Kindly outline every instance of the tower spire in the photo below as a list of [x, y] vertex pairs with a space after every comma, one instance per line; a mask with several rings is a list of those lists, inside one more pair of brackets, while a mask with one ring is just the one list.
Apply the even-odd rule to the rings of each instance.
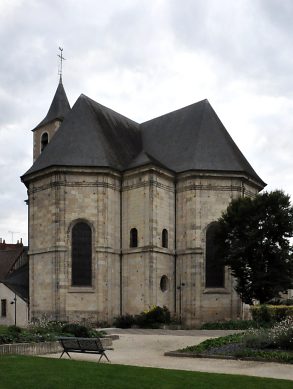
[[63, 56], [63, 48], [59, 47], [60, 52], [61, 53], [56, 55], [60, 58], [59, 70], [58, 68], [58, 73], [60, 77], [60, 78], [59, 82], [62, 83], [62, 69], [63, 61], [66, 60]]

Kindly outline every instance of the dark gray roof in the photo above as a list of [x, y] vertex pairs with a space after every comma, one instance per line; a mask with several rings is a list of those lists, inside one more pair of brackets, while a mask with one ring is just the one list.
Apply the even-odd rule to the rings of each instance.
[[81, 95], [51, 141], [33, 165], [22, 178], [25, 182], [28, 175], [51, 166], [83, 166], [108, 167], [121, 171], [148, 164], [154, 164], [165, 167], [175, 172], [182, 172], [191, 170], [202, 171], [244, 173], [255, 179], [262, 186], [266, 186], [245, 158], [232, 139], [207, 100], [199, 102], [143, 123], [139, 124], [97, 103], [85, 96]]
[[63, 120], [66, 115], [70, 110], [70, 105], [67, 98], [62, 82], [62, 80], [60, 77], [60, 81], [55, 94], [48, 112], [46, 116], [33, 130], [34, 131], [38, 128], [47, 124], [57, 119], [63, 121]]
[[243, 155], [230, 136], [208, 101], [204, 100], [159, 117], [141, 124], [144, 149], [172, 171], [181, 172], [192, 170], [203, 171], [244, 172], [256, 179], [259, 183], [264, 184]]
[[29, 266], [27, 262], [25, 265], [11, 273], [5, 278], [3, 282], [6, 286], [23, 299], [23, 300], [28, 301], [29, 295]]
[[50, 166], [54, 166], [109, 167], [114, 169], [123, 170], [135, 156], [141, 147], [141, 143], [138, 124], [131, 120], [95, 102], [84, 95], [81, 95], [71, 110], [60, 128], [29, 171], [24, 174], [26, 175]]
[[23, 245], [17, 244], [12, 244], [0, 243], [0, 281], [4, 279], [16, 261], [20, 256], [23, 253], [24, 249]]
[[131, 169], [142, 166], [151, 164], [153, 165], [160, 166], [164, 168], [166, 168], [163, 164], [154, 158], [146, 152], [143, 149], [131, 162], [127, 167], [127, 169]]

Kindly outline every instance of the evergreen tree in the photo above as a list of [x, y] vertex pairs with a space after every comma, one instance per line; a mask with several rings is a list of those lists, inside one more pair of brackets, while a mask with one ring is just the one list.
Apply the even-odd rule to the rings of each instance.
[[282, 191], [277, 190], [272, 192], [265, 192], [257, 195], [253, 198], [246, 197], [233, 200], [219, 220], [218, 231], [216, 237], [218, 249], [218, 254], [231, 269], [233, 275], [236, 279], [236, 290], [244, 303], [251, 304], [254, 298], [264, 303], [293, 287], [293, 248], [290, 240], [293, 236], [293, 208], [290, 202], [290, 197]]

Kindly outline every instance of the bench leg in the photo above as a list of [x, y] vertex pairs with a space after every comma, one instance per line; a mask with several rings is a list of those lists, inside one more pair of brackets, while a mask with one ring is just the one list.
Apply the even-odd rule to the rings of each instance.
[[105, 356], [105, 357], [109, 363], [110, 361], [105, 353], [106, 352], [102, 352], [98, 362], [99, 363], [102, 357]]
[[68, 352], [67, 351], [63, 351], [60, 357], [58, 358], [61, 359], [64, 353], [66, 353], [70, 359], [71, 359], [71, 358]]

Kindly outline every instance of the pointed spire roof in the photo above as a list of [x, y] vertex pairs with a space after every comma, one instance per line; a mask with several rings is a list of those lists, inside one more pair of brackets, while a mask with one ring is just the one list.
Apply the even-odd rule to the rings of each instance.
[[48, 112], [46, 116], [33, 130], [34, 131], [40, 127], [45, 125], [55, 120], [58, 120], [63, 121], [63, 120], [66, 115], [70, 110], [70, 105], [67, 98], [66, 93], [64, 89], [61, 76], [60, 77], [60, 78], [58, 86], [50, 107]]

